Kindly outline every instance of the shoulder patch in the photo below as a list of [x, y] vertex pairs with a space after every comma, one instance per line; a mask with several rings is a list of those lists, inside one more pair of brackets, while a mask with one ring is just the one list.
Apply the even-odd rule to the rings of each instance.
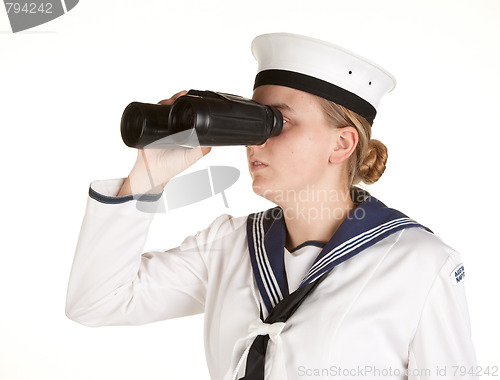
[[457, 285], [464, 281], [465, 276], [465, 272], [463, 264], [459, 264], [450, 274], [450, 280], [453, 285]]

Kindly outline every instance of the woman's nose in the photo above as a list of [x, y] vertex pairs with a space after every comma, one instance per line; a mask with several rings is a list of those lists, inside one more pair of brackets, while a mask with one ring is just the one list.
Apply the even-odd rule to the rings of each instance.
[[257, 145], [248, 145], [247, 148], [252, 149], [261, 149], [266, 147], [267, 143], [268, 140], [266, 140], [263, 144]]

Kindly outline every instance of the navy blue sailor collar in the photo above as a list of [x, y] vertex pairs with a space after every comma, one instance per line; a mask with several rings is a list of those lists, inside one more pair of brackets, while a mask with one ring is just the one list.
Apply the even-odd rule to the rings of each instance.
[[[433, 232], [426, 228], [399, 211], [388, 207], [383, 203], [362, 189], [354, 188], [351, 193], [351, 197], [358, 205], [349, 215], [322, 249], [304, 278], [299, 288], [312, 283], [338, 265], [392, 234], [406, 228], [420, 227]], [[247, 222], [247, 235], [249, 252], [254, 276], [263, 302], [268, 314], [284, 298], [289, 295], [284, 262], [284, 250], [286, 238], [286, 227], [282, 210], [279, 206], [268, 210], [249, 215]]]

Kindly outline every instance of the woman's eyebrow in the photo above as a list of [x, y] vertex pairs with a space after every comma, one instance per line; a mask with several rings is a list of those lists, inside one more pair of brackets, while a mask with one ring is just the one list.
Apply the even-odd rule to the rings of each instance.
[[280, 111], [287, 111], [291, 113], [295, 113], [294, 112], [293, 108], [292, 108], [288, 105], [284, 103], [278, 103], [276, 104], [271, 104], [271, 106], [279, 110]]

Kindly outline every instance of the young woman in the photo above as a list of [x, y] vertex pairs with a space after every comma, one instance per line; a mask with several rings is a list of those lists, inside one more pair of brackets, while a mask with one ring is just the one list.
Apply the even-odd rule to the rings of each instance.
[[[302, 36], [278, 33], [256, 37], [251, 47], [259, 63], [253, 100], [280, 109], [284, 119], [283, 131], [263, 144], [246, 148], [254, 192], [278, 205], [273, 209], [239, 218], [220, 216], [205, 230], [186, 239], [178, 249], [141, 254], [153, 213], [138, 212], [138, 202], [154, 208], [161, 196], [161, 190], [170, 179], [209, 152], [210, 148], [139, 151], [137, 162], [126, 180], [93, 182], [71, 274], [67, 302], [67, 317], [89, 326], [145, 323], [204, 312], [207, 362], [212, 379], [289, 379], [341, 377], [399, 379], [459, 378], [453, 366], [472, 367], [475, 363], [463, 282], [463, 268], [459, 254], [424, 227], [354, 186], [361, 181], [367, 184], [377, 181], [385, 169], [387, 150], [381, 142], [369, 138], [379, 99], [394, 87], [395, 80], [380, 67], [336, 46]], [[170, 105], [182, 92], [161, 103]]]

